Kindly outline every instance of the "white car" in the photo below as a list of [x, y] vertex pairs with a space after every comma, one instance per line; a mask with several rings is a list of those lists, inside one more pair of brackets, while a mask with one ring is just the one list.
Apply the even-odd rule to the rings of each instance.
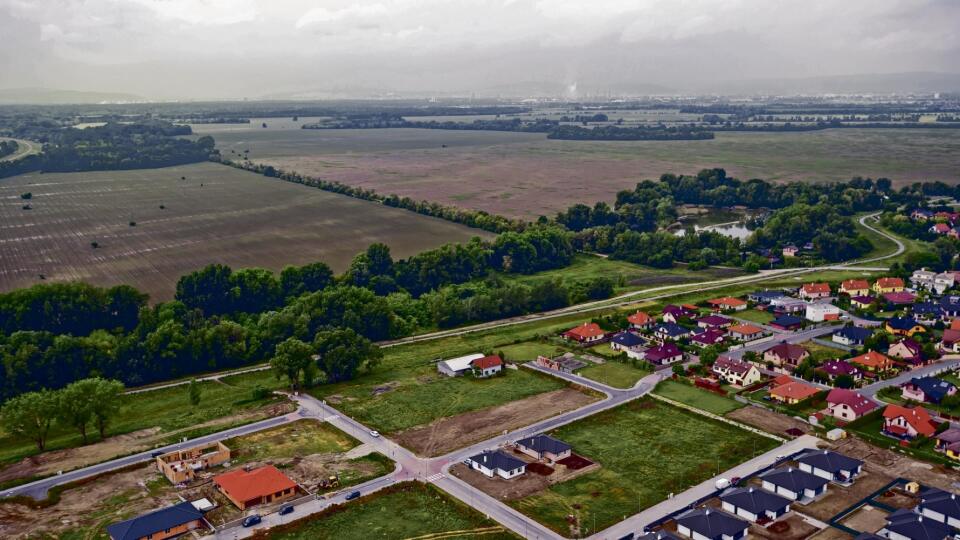
[[371, 436], [375, 438], [377, 438], [380, 436], [379, 432], [375, 430], [371, 430], [370, 433]]

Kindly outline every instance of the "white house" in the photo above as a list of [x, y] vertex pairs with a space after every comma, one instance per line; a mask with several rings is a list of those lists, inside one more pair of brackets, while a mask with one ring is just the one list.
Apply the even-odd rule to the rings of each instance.
[[821, 322], [831, 320], [839, 320], [841, 312], [839, 308], [829, 303], [812, 303], [806, 306], [805, 315], [805, 319], [815, 322]]
[[518, 459], [508, 455], [500, 450], [494, 451], [487, 451], [469, 458], [464, 462], [472, 469], [478, 471], [491, 478], [498, 476], [505, 479], [510, 479], [520, 475], [524, 474], [526, 465], [524, 461]]
[[759, 382], [761, 378], [761, 373], [755, 364], [749, 362], [730, 358], [726, 356], [719, 356], [712, 367], [712, 372], [722, 379], [730, 384], [743, 387]]
[[932, 519], [956, 529], [960, 529], [960, 501], [956, 494], [945, 491], [935, 488], [930, 488], [921, 494], [921, 504], [916, 508], [922, 516]]
[[814, 475], [792, 467], [773, 469], [760, 476], [763, 489], [801, 503], [805, 504], [826, 492], [829, 480]]
[[472, 362], [479, 359], [484, 358], [485, 355], [481, 353], [475, 353], [468, 355], [454, 358], [447, 360], [442, 360], [437, 363], [437, 371], [450, 377], [461, 376], [472, 369]]
[[811, 450], [797, 457], [798, 468], [803, 471], [839, 484], [846, 485], [852, 483], [855, 477], [859, 475], [862, 469], [863, 462], [828, 450]]
[[949, 273], [936, 273], [923, 269], [914, 271], [910, 279], [915, 288], [921, 288], [941, 294], [952, 287], [955, 282], [955, 278], [953, 274]]
[[722, 509], [730, 513], [754, 522], [761, 518], [767, 518], [774, 521], [790, 511], [790, 500], [765, 490], [752, 487], [731, 489], [720, 496]]
[[733, 516], [723, 511], [707, 508], [699, 508], [688, 511], [676, 518], [677, 531], [680, 535], [697, 540], [738, 540], [746, 537], [749, 526], [749, 522]]

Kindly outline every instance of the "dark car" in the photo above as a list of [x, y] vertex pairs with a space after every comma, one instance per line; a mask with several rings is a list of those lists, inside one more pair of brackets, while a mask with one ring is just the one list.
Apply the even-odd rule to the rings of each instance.
[[260, 515], [252, 515], [245, 518], [242, 522], [242, 527], [250, 527], [261, 523], [262, 519]]
[[284, 515], [292, 513], [294, 510], [294, 506], [292, 505], [283, 505], [279, 510], [279, 515]]
[[345, 497], [345, 500], [352, 500], [358, 498], [362, 494], [358, 491], [354, 491], [349, 494]]
[[164, 452], [162, 451], [155, 451], [151, 453], [151, 457], [154, 458], [159, 457], [159, 456], [164, 454]]

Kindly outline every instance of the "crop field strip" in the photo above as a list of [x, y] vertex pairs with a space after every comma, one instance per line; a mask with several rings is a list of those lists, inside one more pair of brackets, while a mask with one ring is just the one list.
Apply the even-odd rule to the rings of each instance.
[[[337, 271], [344, 270], [352, 258], [374, 241], [390, 244], [395, 257], [407, 256], [453, 241], [465, 241], [488, 233], [405, 211], [264, 177], [211, 163], [159, 169], [108, 172], [24, 175], [3, 180], [0, 185], [0, 288], [4, 291], [39, 283], [41, 274], [50, 281], [83, 280], [98, 285], [130, 284], [150, 294], [153, 301], [170, 299], [179, 276], [211, 263], [223, 263], [235, 267], [265, 267], [276, 271], [287, 265], [325, 261]], [[33, 193], [30, 200], [20, 199], [27, 192]]]

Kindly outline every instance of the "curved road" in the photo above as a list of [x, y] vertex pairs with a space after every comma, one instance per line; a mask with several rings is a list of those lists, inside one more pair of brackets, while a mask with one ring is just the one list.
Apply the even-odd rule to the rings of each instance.
[[39, 153], [42, 148], [42, 144], [37, 142], [21, 139], [2, 138], [5, 140], [15, 140], [18, 144], [18, 150], [11, 155], [0, 158], [0, 161], [14, 161], [35, 153]]

